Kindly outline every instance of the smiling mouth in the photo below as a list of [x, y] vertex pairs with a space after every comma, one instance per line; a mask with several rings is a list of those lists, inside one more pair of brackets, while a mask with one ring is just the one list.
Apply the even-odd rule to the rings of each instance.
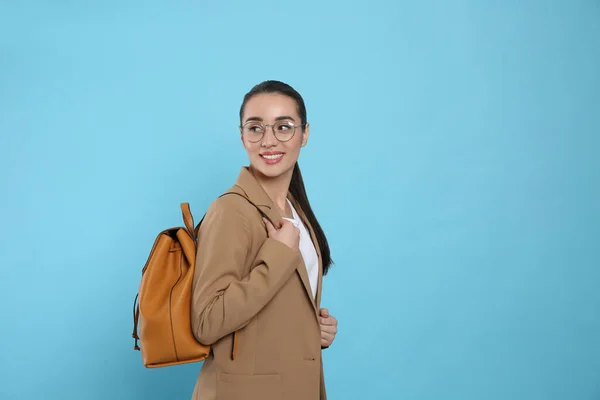
[[275, 160], [280, 159], [283, 155], [283, 153], [279, 153], [281, 154], [265, 155], [261, 154], [260, 156], [268, 160]]
[[267, 165], [274, 165], [279, 163], [282, 159], [285, 153], [278, 153], [274, 154], [259, 154], [259, 155]]

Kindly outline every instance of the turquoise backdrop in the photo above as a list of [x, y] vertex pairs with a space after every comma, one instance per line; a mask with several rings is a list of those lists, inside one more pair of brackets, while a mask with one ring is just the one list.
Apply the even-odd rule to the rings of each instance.
[[336, 265], [325, 279], [323, 303], [341, 323], [335, 344], [323, 353], [329, 400], [411, 399], [430, 400], [591, 400], [600, 398], [600, 2], [591, 0], [557, 1], [275, 1], [0, 1], [0, 8], [0, 399], [189, 399], [200, 364], [148, 371], [133, 348], [131, 310], [141, 271], [156, 234], [164, 228], [182, 224], [178, 203], [188, 200], [198, 221], [213, 199], [232, 184], [247, 159], [238, 136], [238, 112], [244, 93], [261, 80], [278, 79], [292, 84], [305, 98], [313, 133], [300, 161], [311, 203], [328, 236]]

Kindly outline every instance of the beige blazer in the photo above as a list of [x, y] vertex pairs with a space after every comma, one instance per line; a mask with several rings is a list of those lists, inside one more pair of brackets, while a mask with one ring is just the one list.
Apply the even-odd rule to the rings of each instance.
[[[192, 322], [195, 335], [200, 342], [212, 346], [211, 353], [202, 366], [192, 398], [196, 400], [326, 400], [326, 394], [323, 375], [322, 352], [318, 312], [320, 305], [323, 267], [321, 254], [313, 230], [296, 201], [288, 194], [289, 198], [311, 234], [319, 259], [319, 272], [316, 299], [312, 296], [308, 275], [300, 252], [268, 237], [261, 215], [248, 201], [237, 195], [227, 195], [219, 198], [211, 204], [200, 227], [193, 291]], [[235, 185], [229, 190], [244, 194], [249, 198], [274, 221], [280, 220], [281, 216], [248, 167], [243, 167]]]

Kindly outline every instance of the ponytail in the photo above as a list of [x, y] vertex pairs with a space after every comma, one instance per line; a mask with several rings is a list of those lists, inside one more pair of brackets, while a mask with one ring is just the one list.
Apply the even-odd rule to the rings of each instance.
[[323, 276], [327, 273], [332, 262], [328, 243], [325, 235], [310, 205], [306, 192], [300, 169], [298, 164], [296, 161], [293, 172], [289, 189], [291, 194], [298, 203], [306, 216], [310, 225], [313, 228], [321, 254], [323, 266]]

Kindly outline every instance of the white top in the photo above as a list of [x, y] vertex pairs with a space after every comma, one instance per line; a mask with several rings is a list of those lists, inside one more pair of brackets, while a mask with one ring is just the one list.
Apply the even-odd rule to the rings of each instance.
[[293, 214], [293, 219], [287, 218], [283, 218], [293, 223], [295, 227], [299, 228], [300, 232], [300, 238], [299, 249], [303, 258], [307, 271], [312, 292], [313, 300], [316, 295], [318, 280], [318, 256], [310, 235], [310, 233], [301, 220], [289, 199], [287, 199]]

